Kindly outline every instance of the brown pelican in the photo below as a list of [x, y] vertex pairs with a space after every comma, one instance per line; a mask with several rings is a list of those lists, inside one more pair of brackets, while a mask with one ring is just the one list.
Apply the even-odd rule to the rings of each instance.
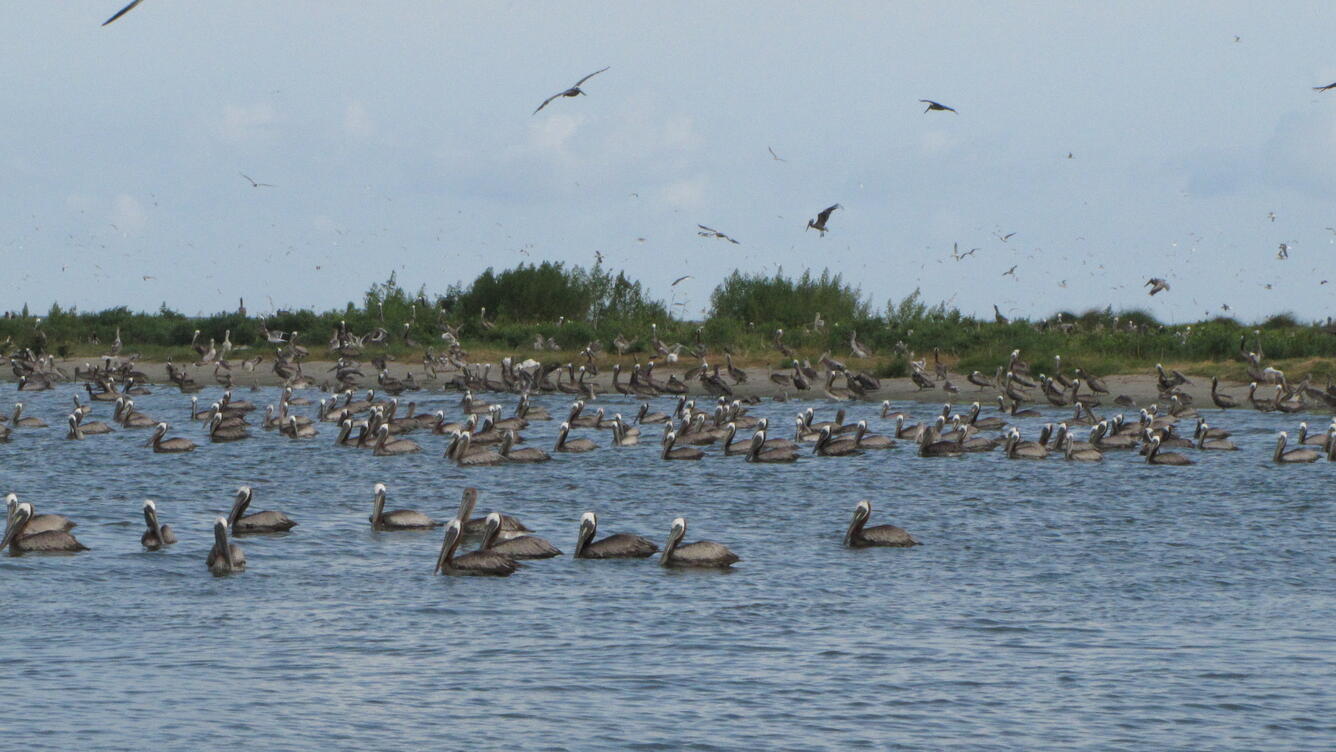
[[[582, 78], [569, 88], [563, 91], [548, 97], [532, 114], [536, 114], [554, 100], [561, 97], [574, 97], [585, 94], [581, 88], [581, 85], [591, 78], [609, 69], [609, 67], [605, 67]], [[482, 309], [483, 314], [485, 315], [485, 309]]]
[[507, 458], [496, 452], [489, 449], [481, 448], [473, 449], [472, 444], [472, 436], [468, 433], [459, 434], [458, 444], [454, 449], [454, 459], [459, 466], [491, 466], [509, 463]]
[[641, 403], [637, 416], [636, 422], [639, 424], [664, 423], [670, 421], [670, 416], [661, 412], [649, 413], [649, 402]]
[[286, 420], [281, 422], [278, 427], [281, 434], [295, 440], [299, 439], [312, 438], [318, 435], [318, 430], [311, 424], [301, 424], [298, 417], [293, 415], [289, 415]]
[[598, 448], [594, 442], [586, 438], [579, 438], [568, 440], [567, 438], [571, 425], [569, 422], [563, 422], [560, 427], [558, 437], [554, 449], [559, 452], [576, 453], [591, 451]]
[[835, 204], [819, 212], [815, 220], [810, 220], [807, 224], [807, 229], [817, 229], [822, 237], [827, 231], [827, 223], [833, 211], [843, 207], [839, 204]]
[[31, 417], [22, 417], [22, 412], [24, 408], [24, 403], [20, 402], [15, 404], [10, 422], [13, 427], [18, 428], [22, 427], [41, 428], [48, 427], [47, 422], [39, 418]]
[[670, 567], [727, 568], [741, 559], [723, 545], [709, 541], [699, 541], [684, 545], [680, 544], [686, 532], [687, 526], [685, 518], [679, 517], [674, 520], [665, 546], [660, 556], [660, 566]]
[[210, 420], [209, 435], [211, 441], [215, 443], [240, 441], [251, 437], [250, 433], [243, 425], [223, 426], [224, 417], [220, 412], [215, 412]]
[[1217, 431], [1211, 428], [1204, 421], [1199, 423], [1196, 433], [1198, 439], [1197, 448], [1200, 450], [1223, 450], [1227, 451], [1238, 450], [1238, 447], [1234, 443], [1223, 436], [1212, 436]]
[[661, 458], [665, 460], [701, 460], [705, 454], [702, 450], [692, 447], [674, 447], [678, 435], [673, 430], [666, 430], [662, 440]]
[[492, 551], [481, 550], [466, 553], [456, 558], [454, 554], [462, 538], [462, 525], [460, 519], [454, 518], [446, 525], [444, 539], [434, 569], [435, 573], [456, 576], [509, 576], [519, 567], [511, 557]]
[[384, 456], [399, 455], [420, 452], [422, 447], [410, 439], [401, 439], [389, 440], [390, 426], [382, 424], [377, 431], [377, 439], [373, 450], [374, 456]]
[[767, 442], [765, 429], [760, 429], [750, 438], [750, 444], [745, 460], [749, 462], [772, 463], [786, 463], [796, 461], [800, 457], [796, 447], [788, 446], [769, 448], [764, 448]]
[[1237, 401], [1231, 396], [1218, 391], [1218, 384], [1219, 380], [1217, 376], [1213, 376], [1211, 386], [1211, 397], [1215, 405], [1222, 409], [1227, 409], [1237, 407]]
[[[477, 489], [472, 487], [466, 487], [463, 493], [457, 517], [462, 522], [462, 531], [465, 536], [482, 536], [486, 531], [486, 517], [475, 518], [471, 517], [476, 506], [477, 498]], [[532, 531], [519, 520], [509, 515], [502, 514], [502, 531], [508, 533], [527, 533]]]
[[1320, 458], [1321, 454], [1313, 449], [1301, 448], [1286, 451], [1287, 433], [1281, 430], [1277, 438], [1276, 446], [1272, 460], [1278, 463], [1304, 463], [1313, 462]]
[[376, 483], [373, 488], [373, 510], [369, 519], [373, 529], [384, 531], [409, 530], [418, 530], [434, 528], [442, 524], [419, 512], [411, 510], [397, 510], [385, 512], [386, 487], [384, 483]]
[[1170, 287], [1166, 280], [1159, 278], [1151, 278], [1142, 286], [1150, 286], [1153, 288], [1149, 291], [1149, 295], [1153, 296], [1162, 291], [1168, 291]]
[[821, 456], [852, 456], [862, 454], [862, 450], [858, 449], [856, 438], [850, 438], [832, 439], [831, 430], [828, 426], [820, 429], [820, 435], [814, 447], [814, 454]]
[[0, 550], [8, 547], [11, 553], [18, 554], [29, 552], [76, 552], [88, 549], [83, 545], [68, 532], [61, 530], [48, 530], [41, 532], [28, 532], [27, 527], [33, 516], [33, 506], [25, 502], [17, 504], [9, 518], [3, 539], [0, 539]]
[[157, 423], [153, 436], [144, 446], [150, 446], [158, 453], [180, 453], [192, 451], [197, 447], [191, 440], [179, 437], [163, 439], [169, 427], [166, 422]]
[[561, 555], [562, 552], [543, 539], [536, 536], [523, 534], [510, 537], [504, 540], [498, 540], [502, 526], [502, 519], [500, 513], [492, 512], [486, 516], [486, 530], [479, 550], [496, 552], [517, 560], [550, 558]]
[[531, 463], [548, 461], [552, 458], [548, 453], [540, 449], [531, 447], [518, 449], [512, 449], [515, 439], [515, 431], [506, 429], [500, 444], [500, 455], [511, 462]]
[[1082, 448], [1077, 448], [1075, 440], [1073, 435], [1067, 434], [1062, 446], [1064, 456], [1067, 461], [1090, 461], [1097, 462], [1103, 460], [1103, 455], [1098, 449], [1088, 445]]
[[872, 511], [871, 503], [865, 499], [856, 504], [851, 523], [844, 538], [844, 545], [852, 548], [871, 547], [909, 547], [920, 544], [907, 531], [895, 525], [880, 525], [869, 528], [865, 527]]
[[[67, 532], [77, 526], [73, 521], [63, 515], [55, 514], [34, 514], [29, 519], [25, 528], [25, 534], [30, 535], [42, 532], [52, 531]], [[7, 523], [12, 520], [19, 504], [17, 495], [13, 492], [6, 495]]]
[[1174, 452], [1160, 452], [1161, 438], [1158, 436], [1152, 436], [1150, 440], [1150, 446], [1146, 456], [1148, 464], [1167, 465], [1176, 465], [1178, 466], [1194, 464], [1192, 460], [1180, 453]]
[[927, 105], [924, 111], [924, 113], [935, 110], [938, 111], [948, 111], [959, 114], [954, 108], [947, 106], [935, 101], [926, 99], [920, 99], [919, 102]]
[[1043, 445], [1032, 442], [1022, 442], [1019, 430], [1014, 429], [1008, 434], [1004, 449], [1005, 454], [1008, 459], [1045, 459], [1048, 455], [1048, 451]]
[[574, 558], [602, 559], [615, 558], [647, 558], [659, 550], [657, 546], [649, 540], [641, 536], [625, 533], [614, 534], [597, 541], [592, 541], [596, 534], [598, 521], [595, 513], [591, 511], [582, 514], [575, 549], [573, 554]]
[[229, 542], [227, 533], [228, 527], [227, 519], [218, 516], [214, 523], [214, 544], [210, 551], [206, 560], [206, 565], [214, 575], [221, 576], [245, 570], [246, 566], [244, 551], [237, 545]]
[[286, 531], [298, 524], [282, 512], [272, 511], [264, 511], [249, 515], [243, 516], [253, 498], [253, 490], [248, 486], [241, 486], [237, 492], [235, 500], [226, 521], [234, 535], [281, 532]]
[[143, 513], [148, 529], [141, 537], [142, 546], [150, 550], [157, 550], [164, 546], [177, 543], [177, 538], [174, 534], [170, 525], [160, 525], [155, 502], [151, 500], [146, 500], [143, 505]]

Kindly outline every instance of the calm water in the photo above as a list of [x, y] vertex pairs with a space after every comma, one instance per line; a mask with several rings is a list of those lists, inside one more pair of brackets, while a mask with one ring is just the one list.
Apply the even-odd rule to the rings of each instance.
[[[698, 463], [658, 461], [653, 426], [641, 448], [609, 449], [607, 432], [582, 430], [605, 448], [540, 465], [462, 470], [440, 458], [445, 439], [417, 432], [423, 454], [388, 458], [333, 447], [328, 424], [315, 441], [297, 442], [257, 429], [251, 442], [208, 445], [201, 425], [187, 420], [188, 399], [166, 389], [136, 404], [202, 446], [190, 456], [156, 455], [141, 446], [149, 432], [127, 430], [74, 443], [62, 438], [72, 389], [20, 396], [52, 429], [23, 429], [0, 449], [0, 490], [77, 520], [76, 536], [93, 550], [74, 556], [0, 556], [0, 595], [5, 603], [1, 731], [32, 749], [251, 748], [676, 750], [793, 749], [1321, 749], [1336, 746], [1336, 599], [1332, 463], [1280, 467], [1268, 462], [1276, 429], [1294, 430], [1300, 418], [1235, 411], [1207, 419], [1234, 431], [1241, 453], [1191, 453], [1198, 466], [1150, 468], [1132, 453], [1111, 454], [1104, 464], [1006, 461], [999, 453], [956, 460], [916, 458], [907, 446], [850, 459], [805, 458], [793, 466], [756, 466], [715, 454]], [[582, 562], [566, 557], [531, 563], [510, 579], [433, 577], [441, 533], [373, 533], [367, 523], [373, 482], [390, 485], [389, 509], [411, 507], [448, 520], [466, 484], [480, 487], [479, 509], [512, 512], [569, 554], [581, 511], [597, 510], [601, 534], [636, 531], [662, 543], [673, 516], [689, 518], [688, 538], [723, 541], [744, 559], [731, 573], [669, 572], [650, 561]], [[232, 577], [212, 578], [203, 565], [215, 518], [243, 482], [256, 488], [252, 510], [281, 509], [301, 523], [290, 535], [242, 538], [250, 570]], [[860, 497], [874, 501], [873, 524], [894, 521], [925, 543], [916, 549], [845, 550], [839, 540]], [[141, 550], [142, 499], [152, 497], [183, 540], [164, 552]], [[767, 403], [752, 410], [781, 426], [799, 405]], [[538, 421], [526, 433], [531, 445], [549, 447], [557, 425]], [[420, 397], [419, 407], [456, 409], [457, 395]], [[610, 397], [595, 404], [634, 414], [634, 402]], [[874, 416], [875, 405], [857, 405], [850, 418]], [[277, 393], [238, 393], [262, 405]], [[96, 404], [95, 419], [110, 420], [111, 405]], [[915, 416], [929, 416], [931, 405], [905, 405]], [[1031, 439], [1042, 420], [1020, 423]]]

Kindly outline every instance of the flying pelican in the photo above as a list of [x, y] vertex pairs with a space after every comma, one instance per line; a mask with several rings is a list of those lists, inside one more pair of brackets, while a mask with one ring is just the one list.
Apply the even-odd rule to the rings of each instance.
[[659, 550], [656, 544], [641, 536], [625, 533], [614, 534], [597, 541], [593, 541], [597, 531], [597, 516], [593, 511], [582, 513], [576, 546], [573, 554], [574, 558], [602, 559], [611, 558], [647, 558]]
[[373, 487], [373, 510], [369, 519], [373, 529], [385, 531], [432, 529], [442, 524], [417, 511], [409, 510], [396, 510], [385, 513], [384, 508], [387, 489], [385, 483], [376, 483]]
[[462, 525], [459, 518], [454, 518], [446, 526], [444, 538], [435, 566], [434, 573], [459, 576], [509, 576], [518, 568], [518, 564], [510, 557], [493, 551], [480, 550], [466, 553], [457, 558], [453, 555], [462, 538]]
[[541, 559], [559, 556], [562, 552], [547, 541], [536, 536], [523, 534], [497, 541], [503, 525], [501, 513], [491, 512], [486, 516], [486, 530], [479, 550], [500, 553], [517, 560], [524, 559]]
[[1162, 291], [1167, 291], [1171, 288], [1167, 281], [1161, 278], [1151, 278], [1142, 286], [1152, 286], [1152, 289], [1148, 292], [1151, 297]]
[[580, 88], [582, 84], [594, 76], [599, 74], [609, 69], [609, 66], [589, 74], [578, 81], [571, 87], [563, 91], [548, 97], [532, 114], [536, 114], [544, 108], [551, 102], [560, 97], [575, 97], [586, 93]]
[[686, 532], [687, 526], [685, 518], [679, 517], [673, 520], [669, 536], [660, 557], [661, 566], [670, 567], [727, 568], [741, 559], [724, 545], [709, 541], [699, 541], [684, 545], [680, 544]]
[[237, 491], [235, 500], [226, 521], [234, 535], [281, 532], [286, 531], [298, 524], [282, 512], [274, 511], [264, 511], [249, 515], [243, 516], [253, 498], [253, 492], [250, 486], [241, 486]]
[[134, 0], [125, 6], [117, 12], [111, 17], [100, 25], [104, 27], [114, 22], [133, 9], [143, 1], [141, 0]]
[[64, 552], [71, 553], [88, 549], [82, 544], [68, 532], [59, 530], [48, 530], [41, 532], [29, 533], [26, 528], [33, 517], [33, 509], [31, 504], [24, 502], [17, 504], [9, 518], [4, 537], [0, 541], [0, 550], [8, 547], [11, 553], [16, 554], [28, 552]]
[[810, 220], [807, 224], [807, 228], [812, 229], [817, 229], [823, 238], [827, 230], [827, 223], [833, 211], [843, 207], [839, 204], [835, 204], [819, 212], [815, 220]]
[[907, 531], [895, 525], [880, 525], [869, 528], [865, 526], [872, 512], [871, 501], [863, 500], [856, 505], [851, 523], [844, 538], [844, 546], [857, 548], [879, 546], [890, 547], [907, 547], [920, 545]]
[[214, 544], [210, 551], [206, 560], [206, 565], [216, 577], [246, 570], [245, 552], [237, 545], [229, 542], [227, 533], [228, 527], [227, 519], [218, 516], [214, 523]]
[[955, 109], [932, 100], [926, 99], [920, 99], [918, 102], [928, 104], [923, 113], [935, 110], [938, 111], [948, 111], [959, 114]]
[[734, 244], [740, 244], [738, 241], [724, 233], [706, 226], [698, 224], [699, 229], [698, 233], [701, 237], [722, 239]]
[[156, 503], [151, 500], [146, 500], [143, 505], [143, 513], [148, 529], [141, 537], [141, 543], [144, 548], [151, 550], [158, 550], [164, 546], [177, 543], [178, 539], [174, 534], [170, 525], [161, 525], [158, 521]]

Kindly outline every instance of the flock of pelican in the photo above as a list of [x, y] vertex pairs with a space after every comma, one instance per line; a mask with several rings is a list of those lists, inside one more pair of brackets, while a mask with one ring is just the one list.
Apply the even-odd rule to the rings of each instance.
[[[522, 566], [519, 562], [562, 556], [562, 551], [536, 535], [517, 518], [494, 511], [482, 517], [472, 517], [479, 495], [474, 487], [465, 488], [458, 512], [447, 523], [434, 568], [436, 574], [467, 576], [510, 576]], [[675, 517], [662, 550], [649, 539], [632, 533], [616, 533], [596, 540], [599, 517], [590, 510], [580, 516], [573, 557], [585, 559], [645, 559], [658, 553], [661, 567], [727, 569], [741, 559], [726, 546], [712, 541], [683, 542], [688, 527], [685, 517]], [[249, 486], [239, 487], [229, 513], [213, 520], [213, 543], [205, 559], [206, 566], [215, 576], [243, 572], [247, 564], [245, 552], [231, 537], [286, 533], [298, 524], [282, 512], [268, 510], [247, 514], [254, 492]], [[12, 492], [6, 496], [7, 520], [0, 550], [7, 548], [13, 556], [28, 553], [74, 553], [89, 550], [70, 532], [77, 524], [60, 514], [37, 514], [31, 502], [23, 502]], [[907, 547], [919, 544], [907, 531], [893, 525], [866, 526], [873, 510], [870, 501], [859, 501], [843, 540], [847, 547]], [[432, 530], [444, 524], [415, 510], [384, 511], [388, 488], [382, 483], [374, 484], [370, 525], [379, 532]], [[172, 527], [160, 521], [156, 501], [146, 500], [141, 508], [146, 527], [139, 540], [144, 550], [155, 551], [180, 542]], [[458, 548], [470, 537], [479, 541], [476, 549], [461, 553]]]

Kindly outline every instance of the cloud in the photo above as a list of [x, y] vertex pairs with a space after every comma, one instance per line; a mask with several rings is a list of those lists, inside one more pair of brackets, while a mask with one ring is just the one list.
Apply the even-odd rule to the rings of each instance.
[[269, 137], [275, 132], [279, 119], [275, 109], [270, 103], [258, 103], [249, 105], [225, 105], [218, 128], [219, 137], [229, 142], [241, 142]]

